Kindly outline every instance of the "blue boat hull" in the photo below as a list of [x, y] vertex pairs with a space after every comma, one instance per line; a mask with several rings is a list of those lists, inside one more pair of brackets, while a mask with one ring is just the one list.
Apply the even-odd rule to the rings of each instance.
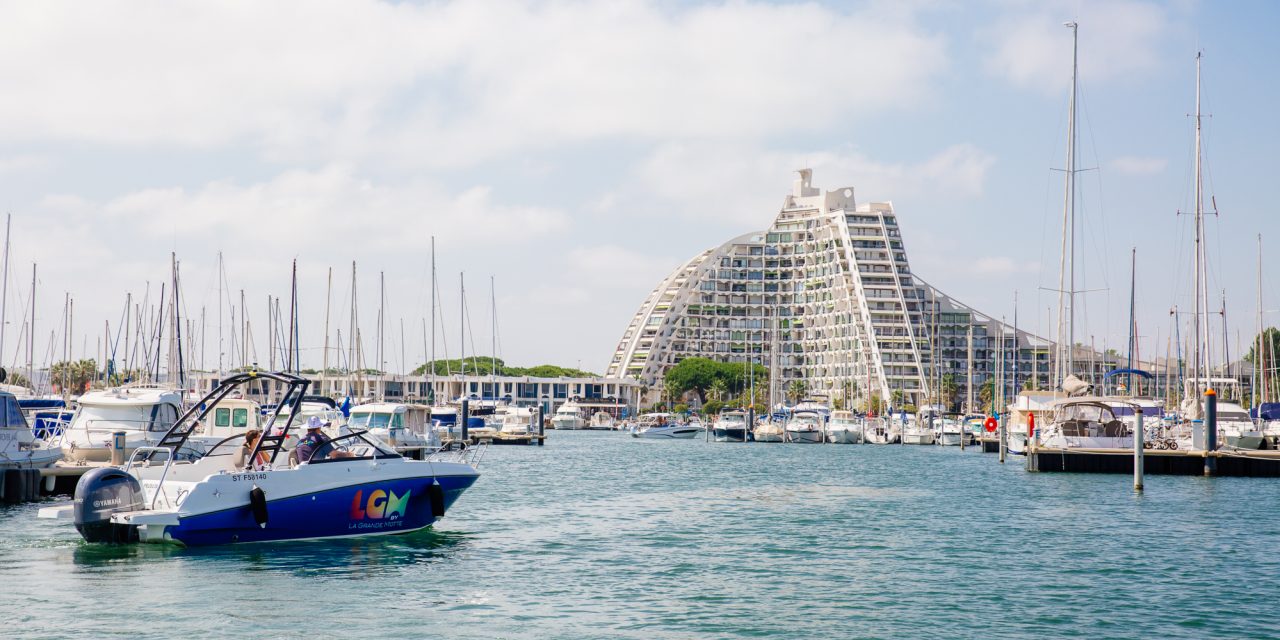
[[[435, 521], [429, 491], [433, 478], [424, 477], [398, 479], [352, 485], [345, 487], [273, 500], [267, 497], [267, 524], [259, 527], [251, 508], [247, 505], [211, 513], [183, 517], [165, 531], [172, 539], [188, 546], [194, 546], [407, 533], [430, 526]], [[475, 481], [477, 476], [446, 476], [436, 478], [443, 489], [444, 507], [446, 511]]]

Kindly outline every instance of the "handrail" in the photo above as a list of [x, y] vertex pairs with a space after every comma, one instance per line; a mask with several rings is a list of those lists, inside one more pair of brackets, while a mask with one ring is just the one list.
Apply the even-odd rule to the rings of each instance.
[[167, 477], [167, 475], [176, 457], [175, 452], [168, 447], [160, 446], [143, 446], [135, 449], [129, 460], [123, 468], [124, 473], [130, 473], [133, 467], [135, 461], [138, 457], [139, 452], [147, 451], [149, 452], [145, 460], [149, 464], [151, 460], [151, 453], [155, 453], [164, 452], [169, 454], [154, 493], [152, 497], [149, 509], [155, 509], [155, 502], [162, 493], [162, 487]]

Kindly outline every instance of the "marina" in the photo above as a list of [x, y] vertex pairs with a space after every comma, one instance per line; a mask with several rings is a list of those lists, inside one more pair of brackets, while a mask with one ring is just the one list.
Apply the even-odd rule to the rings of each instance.
[[1280, 316], [1275, 294], [1274, 149], [1280, 147], [1278, 4], [1081, 0], [1075, 3], [692, 2], [391, 2], [87, 6], [52, 0], [8, 7], [0, 41], [0, 194], [0, 574], [5, 638], [799, 638], [1280, 638]]
[[[953, 638], [1094, 635], [1101, 627], [1114, 637], [1142, 637], [1154, 624], [1169, 638], [1272, 637], [1279, 629], [1270, 615], [1239, 615], [1239, 610], [1264, 611], [1280, 584], [1271, 548], [1280, 540], [1270, 520], [1280, 504], [1276, 492], [1256, 492], [1256, 479], [1152, 476], [1143, 495], [1132, 494], [1125, 479], [1112, 475], [1026, 473], [1020, 464], [997, 465], [991, 457], [953, 447], [802, 446], [637, 440], [615, 432], [556, 432], [544, 448], [496, 447], [484, 457], [485, 476], [436, 527], [413, 535], [300, 543], [199, 548], [85, 545], [71, 528], [35, 518], [36, 504], [0, 510], [0, 573], [10, 586], [0, 612], [35, 635], [82, 635], [108, 628], [121, 635], [150, 635], [156, 622], [146, 607], [96, 607], [95, 602], [133, 599], [141, 582], [167, 594], [164, 608], [188, 624], [231, 634], [264, 636], [292, 634], [298, 621], [276, 613], [307, 608], [317, 588], [334, 601], [350, 597], [382, 602], [395, 614], [362, 619], [362, 632], [383, 637], [425, 633], [467, 637], [574, 637], [813, 636], [916, 638], [943, 630]], [[230, 620], [206, 603], [241, 591], [270, 589], [270, 600], [242, 596]], [[1248, 585], [1224, 608], [1216, 598], [1223, 582]], [[61, 616], [54, 612], [95, 608], [94, 616]], [[508, 499], [513, 486], [520, 487], [521, 500]], [[1027, 553], [1009, 552], [1026, 540]]]

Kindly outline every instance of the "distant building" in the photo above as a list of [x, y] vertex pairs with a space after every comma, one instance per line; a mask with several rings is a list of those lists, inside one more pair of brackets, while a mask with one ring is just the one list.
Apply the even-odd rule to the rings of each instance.
[[[956, 407], [969, 398], [969, 363], [972, 358], [974, 402], [987, 380], [999, 380], [1009, 398], [1033, 378], [1038, 389], [1047, 388], [1052, 374], [1053, 343], [978, 312], [922, 281], [911, 269], [897, 216], [890, 202], [856, 204], [852, 187], [823, 192], [811, 185], [811, 170], [803, 169], [769, 229], [741, 236], [697, 255], [673, 271], [649, 294], [623, 333], [605, 375], [639, 380], [647, 391], [645, 402], [657, 400], [665, 372], [684, 358], [697, 356], [723, 361], [760, 362], [770, 370], [770, 404], [783, 401], [793, 389], [865, 408], [869, 397], [879, 398], [883, 407], [940, 403]], [[1115, 361], [1075, 356], [1076, 372], [1098, 381]]]
[[[382, 399], [390, 402], [425, 403], [433, 396], [438, 403], [452, 402], [465, 397], [477, 401], [484, 400], [533, 407], [542, 406], [548, 415], [569, 399], [575, 399], [592, 413], [602, 411], [616, 415], [626, 409], [633, 413], [638, 399], [639, 382], [631, 379], [597, 378], [551, 378], [465, 375], [434, 376], [434, 397], [430, 392], [433, 379], [429, 376], [375, 375], [348, 376], [303, 374], [314, 382], [307, 393], [327, 396], [340, 400], [350, 395], [355, 402]], [[264, 404], [277, 403], [284, 389], [269, 381], [248, 385], [249, 398]], [[208, 372], [189, 373], [189, 387], [198, 395], [206, 394], [214, 388], [223, 376]]]

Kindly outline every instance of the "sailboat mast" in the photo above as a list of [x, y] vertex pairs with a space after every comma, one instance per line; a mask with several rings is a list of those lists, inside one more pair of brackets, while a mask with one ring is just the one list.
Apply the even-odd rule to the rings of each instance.
[[[1192, 374], [1196, 407], [1199, 407], [1199, 399], [1203, 393], [1203, 378], [1202, 363], [1202, 355], [1208, 342], [1207, 318], [1202, 319], [1202, 314], [1207, 314], [1204, 268], [1203, 207], [1201, 152], [1201, 52], [1196, 53], [1196, 103], [1195, 126], [1195, 166], [1194, 189], [1195, 208], [1194, 219], [1195, 248], [1194, 263], [1195, 309], [1193, 316], [1195, 341]], [[1192, 415], [1200, 415], [1198, 408]]]
[[7, 318], [7, 295], [8, 275], [10, 252], [10, 236], [11, 214], [6, 215], [6, 229], [3, 262], [3, 281], [0, 285], [0, 356], [2, 356], [4, 350], [5, 326]]
[[[33, 390], [35, 389], [34, 364], [35, 311], [36, 291], [36, 271], [37, 265], [33, 262], [32, 272], [31, 303], [31, 316], [30, 325], [28, 333], [28, 351], [27, 358], [28, 380]], [[126, 315], [128, 307], [128, 300], [127, 298], [126, 309]], [[127, 336], [126, 338], [126, 352], [127, 350]]]
[[1069, 22], [1064, 25], [1072, 30], [1073, 45], [1071, 88], [1069, 104], [1066, 169], [1065, 177], [1058, 299], [1057, 336], [1058, 354], [1055, 376], [1058, 385], [1072, 372], [1074, 355], [1074, 252], [1075, 214], [1074, 191], [1075, 187], [1075, 160], [1077, 77], [1078, 67], [1078, 23]]
[[[1259, 406], [1267, 400], [1266, 377], [1262, 347], [1263, 339], [1262, 275], [1262, 237], [1259, 233], [1257, 237], [1258, 249], [1257, 282], [1257, 347], [1254, 351], [1254, 362], [1255, 380], [1253, 387], [1254, 403]], [[1258, 393], [1261, 386], [1261, 394]]]
[[491, 380], [491, 394], [496, 406], [498, 394], [496, 383], [496, 298], [495, 282], [494, 277], [491, 275], [491, 367], [491, 372], [490, 376]]
[[436, 345], [436, 291], [437, 287], [436, 278], [435, 240], [433, 235], [431, 241], [431, 333], [430, 360], [430, 388], [428, 401], [430, 405], [435, 405], [436, 380], [435, 365], [436, 355], [435, 349]]
[[330, 313], [332, 278], [332, 267], [328, 268], [326, 291], [325, 318], [325, 325], [323, 347], [320, 393], [323, 395], [328, 395], [327, 384], [327, 373], [329, 369], [329, 363]]
[[1134, 366], [1134, 355], [1136, 348], [1136, 320], [1135, 316], [1136, 298], [1136, 246], [1131, 251], [1131, 289], [1130, 293], [1129, 326], [1127, 367], [1130, 371], [1128, 375], [1129, 385], [1129, 393], [1134, 396], [1134, 379], [1132, 371]]
[[465, 355], [466, 304], [465, 291], [464, 273], [460, 272], [460, 349], [461, 375], [465, 378], [465, 366], [466, 362]]

